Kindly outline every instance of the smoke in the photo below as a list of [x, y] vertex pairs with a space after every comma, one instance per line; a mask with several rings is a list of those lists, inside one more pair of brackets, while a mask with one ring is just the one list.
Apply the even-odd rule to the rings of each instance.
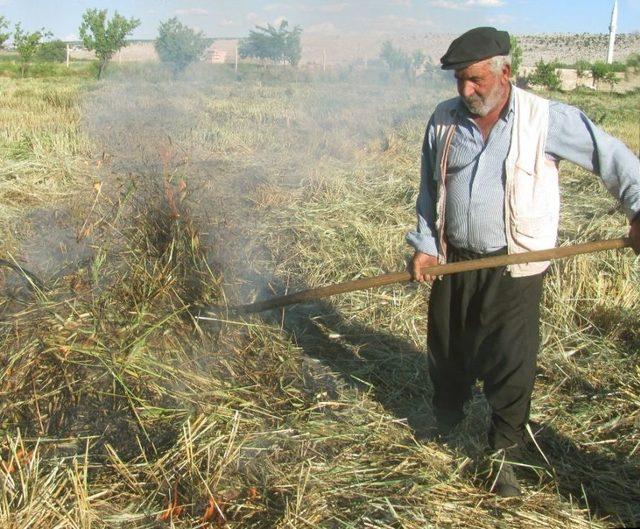
[[[255, 227], [264, 221], [268, 208], [256, 206], [255, 197], [290, 192], [318, 174], [318, 168], [324, 165], [340, 165], [346, 173], [357, 166], [360, 155], [375, 143], [384, 144], [389, 130], [419, 112], [426, 118], [431, 109], [428, 105], [420, 106], [420, 97], [431, 89], [426, 85], [412, 86], [383, 72], [346, 69], [320, 77], [310, 72], [286, 70], [277, 73], [259, 69], [236, 76], [228, 68], [203, 66], [190, 68], [187, 77], [177, 80], [164, 76], [161, 69], [156, 67], [111, 77], [88, 97], [83, 108], [83, 127], [96, 146], [96, 156], [105, 161], [105, 181], [112, 189], [128, 178], [140, 188], [160, 190], [167, 185], [184, 187], [185, 202], [209, 253], [209, 261], [224, 274], [228, 296], [241, 302], [249, 300], [268, 289], [274, 267], [267, 250], [256, 236]], [[407, 98], [414, 99], [414, 105], [407, 105]]]
[[[265, 226], [277, 235], [279, 226], [272, 226], [273, 211], [286, 203], [304, 209], [305, 186], [321, 186], [326, 175], [349, 177], [378, 156], [382, 156], [407, 121], [426, 121], [443, 86], [439, 75], [412, 82], [382, 70], [343, 69], [320, 74], [304, 70], [255, 68], [236, 76], [230, 68], [201, 66], [190, 69], [186, 78], [172, 79], [157, 66], [128, 69], [91, 86], [82, 101], [80, 129], [93, 149], [93, 162], [101, 167], [100, 180], [79, 194], [73, 203], [33, 212], [34, 231], [23, 243], [20, 255], [41, 275], [48, 288], [63, 285], [71, 288], [52, 288], [41, 308], [16, 320], [22, 331], [0, 335], [15, 350], [45, 341], [63, 357], [54, 356], [50, 363], [39, 362], [40, 350], [30, 350], [16, 379], [26, 384], [38, 379], [41, 394], [50, 386], [74, 384], [55, 404], [47, 424], [36, 425], [28, 409], [16, 422], [52, 435], [93, 434], [133, 458], [136, 435], [154, 445], [169, 445], [176, 429], [143, 424], [128, 400], [131, 393], [154, 405], [188, 415], [200, 404], [182, 396], [200, 392], [201, 373], [212, 373], [212, 379], [255, 385], [254, 373], [266, 372], [275, 355], [263, 354], [249, 359], [240, 354], [248, 344], [268, 350], [285, 335], [265, 332], [261, 346], [240, 323], [198, 336], [185, 318], [185, 306], [218, 303], [242, 304], [284, 293], [276, 273], [280, 262], [264, 239]], [[310, 358], [293, 358], [304, 391], [335, 397], [339, 391], [334, 374]], [[117, 395], [106, 386], [115, 383], [103, 360], [133, 371], [138, 364], [145, 376], [119, 382]], [[405, 155], [416, 160], [421, 145], [416, 140], [415, 151]], [[30, 390], [26, 385], [16, 388], [16, 394]], [[305, 287], [298, 277], [292, 289]], [[106, 411], [96, 420], [96, 409]], [[132, 424], [127, 435], [118, 434]], [[84, 358], [84, 347], [93, 352]]]

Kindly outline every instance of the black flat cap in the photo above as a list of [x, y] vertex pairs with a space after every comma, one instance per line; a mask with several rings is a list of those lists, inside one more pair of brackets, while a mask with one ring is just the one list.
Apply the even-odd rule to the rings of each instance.
[[451, 43], [446, 53], [440, 60], [442, 64], [441, 68], [445, 70], [460, 69], [485, 59], [500, 55], [508, 55], [510, 50], [510, 38], [508, 32], [504, 31], [500, 31], [492, 27], [478, 27], [468, 31], [457, 38]]

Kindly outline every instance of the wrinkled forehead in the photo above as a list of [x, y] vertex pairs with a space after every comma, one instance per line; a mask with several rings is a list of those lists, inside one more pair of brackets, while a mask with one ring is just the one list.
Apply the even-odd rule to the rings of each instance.
[[478, 77], [493, 76], [494, 73], [491, 67], [491, 63], [492, 57], [472, 64], [466, 67], [455, 70], [454, 75], [456, 79], [468, 79], [474, 77]]

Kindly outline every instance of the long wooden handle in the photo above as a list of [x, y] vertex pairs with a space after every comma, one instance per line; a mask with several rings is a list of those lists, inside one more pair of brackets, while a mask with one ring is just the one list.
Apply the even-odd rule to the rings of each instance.
[[[606, 250], [627, 248], [631, 246], [630, 238], [619, 238], [617, 239], [603, 240], [545, 250], [506, 255], [501, 255], [473, 260], [432, 266], [423, 268], [422, 273], [435, 276], [447, 275], [462, 272], [525, 263], [545, 261]], [[318, 288], [310, 289], [254, 303], [229, 308], [232, 312], [253, 313], [303, 302], [321, 299], [337, 294], [367, 289], [373, 287], [409, 281], [412, 277], [408, 271], [380, 275], [375, 277], [340, 283]]]

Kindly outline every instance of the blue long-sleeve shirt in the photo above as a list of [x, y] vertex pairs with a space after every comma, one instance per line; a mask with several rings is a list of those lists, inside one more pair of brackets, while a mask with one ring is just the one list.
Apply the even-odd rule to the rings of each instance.
[[[507, 246], [504, 218], [505, 161], [509, 150], [514, 119], [513, 90], [507, 107], [492, 129], [486, 141], [459, 97], [450, 101], [450, 111], [457, 116], [457, 125], [449, 153], [447, 173], [447, 197], [445, 224], [447, 239], [452, 246], [480, 253], [491, 252]], [[550, 101], [549, 124], [545, 151], [547, 156], [555, 161], [568, 160], [600, 176], [608, 191], [620, 201], [625, 214], [631, 219], [640, 212], [640, 161], [623, 143], [596, 126], [577, 108], [558, 102]], [[427, 127], [422, 150], [421, 181], [417, 205], [418, 227], [407, 235], [407, 241], [418, 251], [437, 256], [437, 236], [435, 224], [436, 183], [432, 175], [436, 160], [435, 129], [432, 116]]]

